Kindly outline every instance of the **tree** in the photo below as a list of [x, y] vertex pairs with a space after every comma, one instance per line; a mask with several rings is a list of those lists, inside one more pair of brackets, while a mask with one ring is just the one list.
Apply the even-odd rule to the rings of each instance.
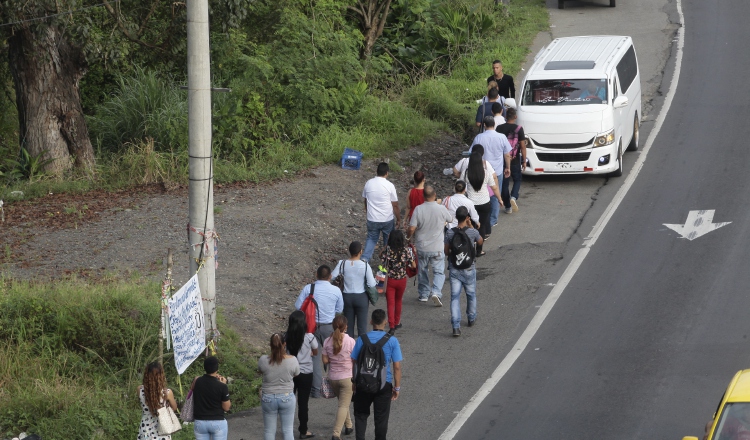
[[391, 0], [357, 0], [356, 6], [348, 6], [349, 10], [354, 12], [358, 19], [358, 24], [364, 38], [364, 45], [361, 52], [361, 59], [367, 59], [371, 56], [373, 48], [377, 39], [382, 35], [390, 9], [391, 4]]

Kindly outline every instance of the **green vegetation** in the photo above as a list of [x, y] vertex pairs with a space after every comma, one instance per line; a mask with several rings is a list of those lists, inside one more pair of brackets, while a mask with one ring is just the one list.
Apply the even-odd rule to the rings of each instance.
[[[40, 433], [44, 439], [115, 439], [132, 438], [137, 432], [140, 419], [140, 408], [136, 390], [141, 381], [144, 366], [157, 358], [157, 338], [159, 322], [159, 284], [127, 280], [109, 280], [94, 284], [72, 279], [47, 284], [0, 279], [0, 437], [7, 437], [22, 431]], [[254, 370], [256, 360], [240, 345], [238, 334], [229, 329], [220, 317], [219, 323], [223, 335], [218, 347], [222, 373], [235, 379], [230, 385], [234, 411], [257, 406], [259, 380]], [[181, 377], [181, 389], [170, 354], [165, 352], [165, 366], [168, 383], [179, 399], [186, 394], [192, 377], [202, 374], [202, 363], [199, 359]], [[176, 440], [192, 437], [192, 431], [172, 436]]]
[[[213, 86], [232, 88], [232, 93], [213, 93], [215, 182], [263, 181], [291, 175], [310, 167], [338, 161], [344, 147], [362, 151], [366, 161], [387, 156], [392, 152], [424, 141], [444, 130], [469, 137], [473, 129], [474, 101], [485, 93], [485, 79], [491, 72], [491, 60], [502, 59], [506, 72], [517, 75], [535, 34], [547, 27], [548, 16], [542, 0], [512, 0], [508, 6], [489, 0], [394, 0], [383, 35], [376, 42], [370, 58], [361, 59], [362, 36], [345, 0], [329, 0], [314, 2], [260, 0], [231, 11], [217, 10], [212, 20], [224, 19], [211, 35]], [[185, 184], [187, 179], [187, 93], [179, 87], [185, 83], [183, 45], [157, 56], [147, 47], [123, 40], [122, 51], [136, 61], [128, 64], [121, 58], [93, 64], [80, 85], [91, 138], [97, 152], [97, 168], [94, 176], [69, 175], [63, 180], [52, 180], [39, 173], [42, 159], [15, 154], [18, 128], [8, 80], [0, 102], [0, 133], [0, 179], [9, 183], [0, 197], [18, 188], [31, 197], [48, 192], [82, 192], [94, 188], [115, 189], [144, 183]], [[0, 77], [9, 78], [7, 67], [0, 61]]]

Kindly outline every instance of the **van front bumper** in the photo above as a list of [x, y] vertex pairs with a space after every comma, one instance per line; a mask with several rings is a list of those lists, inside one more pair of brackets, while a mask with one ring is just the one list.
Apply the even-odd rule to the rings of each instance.
[[573, 174], [606, 174], [615, 171], [618, 167], [617, 149], [615, 143], [611, 146], [572, 151], [568, 150], [536, 149], [527, 149], [526, 166], [523, 174], [528, 175]]

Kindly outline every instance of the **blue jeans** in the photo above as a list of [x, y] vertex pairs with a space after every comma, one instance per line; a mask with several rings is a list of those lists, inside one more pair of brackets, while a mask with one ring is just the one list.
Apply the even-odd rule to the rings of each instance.
[[[521, 185], [522, 177], [521, 163], [520, 159], [515, 159], [510, 163], [511, 176], [502, 180], [501, 196], [506, 208], [511, 207], [510, 202], [511, 197], [518, 199]], [[512, 191], [509, 191], [509, 184], [511, 177], [513, 180], [513, 184]]]
[[388, 239], [390, 234], [394, 228], [394, 219], [386, 222], [375, 222], [367, 221], [367, 238], [364, 250], [361, 259], [367, 262], [371, 259], [373, 253], [382, 232], [383, 240], [383, 247], [387, 246]]
[[226, 420], [195, 420], [194, 425], [194, 433], [196, 440], [226, 440], [228, 435], [228, 425]]
[[294, 440], [293, 430], [296, 401], [294, 393], [272, 394], [262, 393], [261, 406], [263, 412], [264, 424], [264, 440], [274, 440], [276, 435], [277, 425], [277, 416], [281, 416], [281, 424], [283, 440]]
[[462, 286], [465, 291], [467, 298], [467, 316], [469, 321], [476, 320], [476, 269], [473, 265], [470, 269], [460, 269], [450, 268], [451, 300], [450, 304], [451, 314], [451, 323], [453, 328], [460, 328], [461, 317], [460, 296]]
[[[419, 298], [425, 299], [435, 294], [438, 298], [442, 298], [442, 289], [445, 279], [444, 271], [445, 267], [444, 252], [424, 252], [418, 250], [418, 290]], [[432, 265], [433, 273], [433, 277], [432, 288], [430, 288], [429, 279], [429, 265]]]
[[500, 210], [500, 205], [498, 197], [493, 195], [490, 199], [491, 207], [490, 220], [490, 226], [494, 226], [498, 222], [498, 218]]

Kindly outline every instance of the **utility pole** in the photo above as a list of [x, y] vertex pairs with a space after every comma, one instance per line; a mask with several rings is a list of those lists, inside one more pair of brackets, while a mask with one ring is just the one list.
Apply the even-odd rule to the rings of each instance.
[[212, 138], [209, 32], [208, 0], [187, 0], [187, 46], [189, 150], [189, 221], [188, 232], [191, 273], [195, 273], [199, 267], [198, 280], [203, 301], [205, 330], [207, 338], [212, 339], [216, 328], [215, 297], [215, 240], [213, 202], [213, 173], [211, 155], [211, 146]]

